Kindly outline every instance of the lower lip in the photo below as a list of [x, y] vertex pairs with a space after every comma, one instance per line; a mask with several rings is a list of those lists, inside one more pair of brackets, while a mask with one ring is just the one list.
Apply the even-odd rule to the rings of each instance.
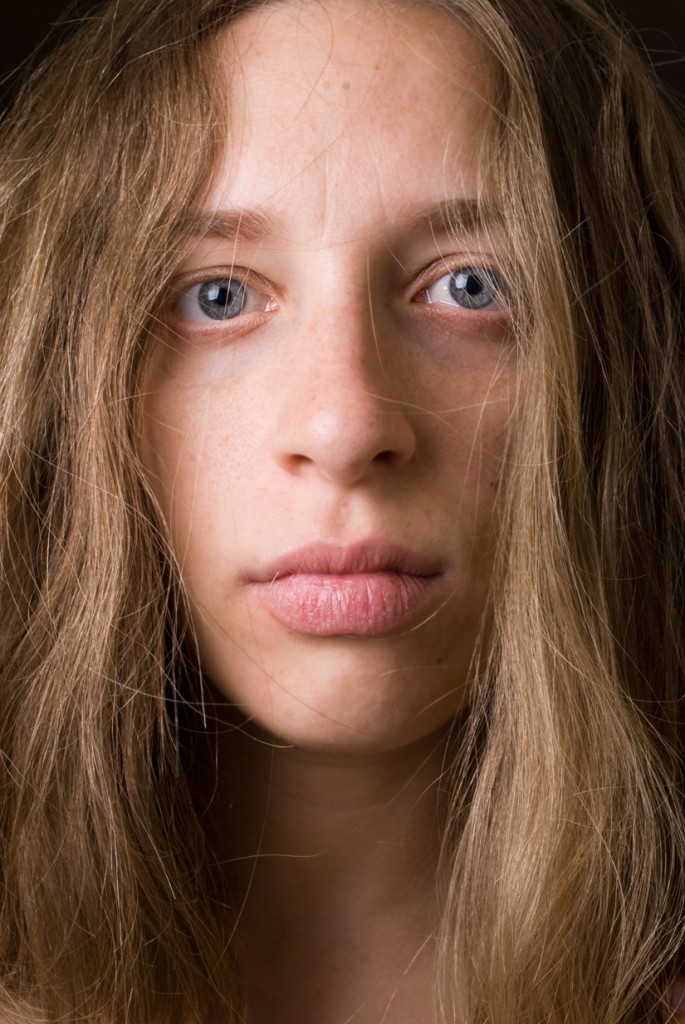
[[256, 590], [262, 602], [277, 621], [296, 632], [314, 636], [354, 635], [359, 636], [376, 636], [411, 626], [430, 610], [445, 579], [441, 575], [419, 576], [398, 572], [388, 571], [345, 575], [324, 574], [293, 574], [265, 583], [254, 583], [251, 589]]

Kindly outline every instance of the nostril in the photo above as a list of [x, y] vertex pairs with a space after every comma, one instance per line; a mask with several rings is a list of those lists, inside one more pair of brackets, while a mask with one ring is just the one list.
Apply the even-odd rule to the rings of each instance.
[[361, 481], [371, 471], [385, 473], [399, 469], [413, 457], [417, 442], [414, 423], [405, 406], [390, 416], [388, 408], [389, 399], [369, 390], [358, 372], [352, 381], [349, 365], [345, 373], [328, 382], [326, 390], [319, 386], [313, 396], [308, 389], [303, 393], [297, 391], [283, 402], [282, 415], [274, 418], [274, 449], [278, 462], [290, 472], [318, 472], [325, 478], [349, 485]]

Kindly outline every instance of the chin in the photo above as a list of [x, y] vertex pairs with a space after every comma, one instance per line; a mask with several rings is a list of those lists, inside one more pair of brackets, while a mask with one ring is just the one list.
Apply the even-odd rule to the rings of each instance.
[[381, 675], [358, 671], [352, 675], [342, 672], [328, 678], [320, 674], [313, 678], [303, 670], [291, 677], [256, 671], [254, 665], [249, 679], [241, 675], [241, 685], [237, 686], [221, 673], [213, 672], [209, 678], [219, 704], [226, 708], [233, 723], [275, 743], [311, 751], [350, 755], [390, 752], [413, 744], [446, 727], [468, 703], [468, 686], [465, 681], [455, 681], [454, 668], [432, 667], [421, 672], [414, 668], [395, 668]]

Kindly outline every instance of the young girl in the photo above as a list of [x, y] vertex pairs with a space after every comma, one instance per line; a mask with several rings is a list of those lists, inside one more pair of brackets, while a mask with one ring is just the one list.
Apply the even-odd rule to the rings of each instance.
[[155, 1024], [408, 1024], [632, 1024], [663, 1019], [665, 992], [674, 1000], [685, 921], [681, 746], [685, 537], [685, 274], [685, 152], [682, 135], [650, 76], [607, 18], [582, 0], [272, 0], [120, 0], [102, 8], [29, 80], [3, 136], [2, 231], [2, 758], [1, 1020]]

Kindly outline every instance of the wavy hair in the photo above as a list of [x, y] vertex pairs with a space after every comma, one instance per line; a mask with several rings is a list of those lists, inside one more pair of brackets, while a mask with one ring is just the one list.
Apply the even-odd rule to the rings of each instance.
[[[484, 193], [500, 210], [518, 298], [517, 331], [522, 380], [509, 481], [501, 498], [501, 544], [475, 702], [452, 768], [452, 809], [440, 875], [445, 911], [439, 952], [443, 1017], [475, 1024], [633, 1024], [655, 1020], [660, 993], [673, 974], [684, 933], [685, 845], [681, 799], [682, 682], [685, 675], [685, 143], [676, 116], [620, 30], [583, 0], [431, 0], [470, 27], [486, 50], [491, 68], [491, 115], [483, 159]], [[150, 320], [171, 276], [192, 205], [209, 185], [222, 115], [207, 42], [228, 22], [256, 5], [254, 0], [118, 0], [91, 17], [27, 80], [0, 141], [0, 639], [0, 757], [0, 1014], [3, 1020], [157, 1024], [240, 1020], [242, 991], [208, 868], [211, 861], [188, 791], [177, 740], [202, 695], [181, 585], [137, 455], [138, 407]]]

